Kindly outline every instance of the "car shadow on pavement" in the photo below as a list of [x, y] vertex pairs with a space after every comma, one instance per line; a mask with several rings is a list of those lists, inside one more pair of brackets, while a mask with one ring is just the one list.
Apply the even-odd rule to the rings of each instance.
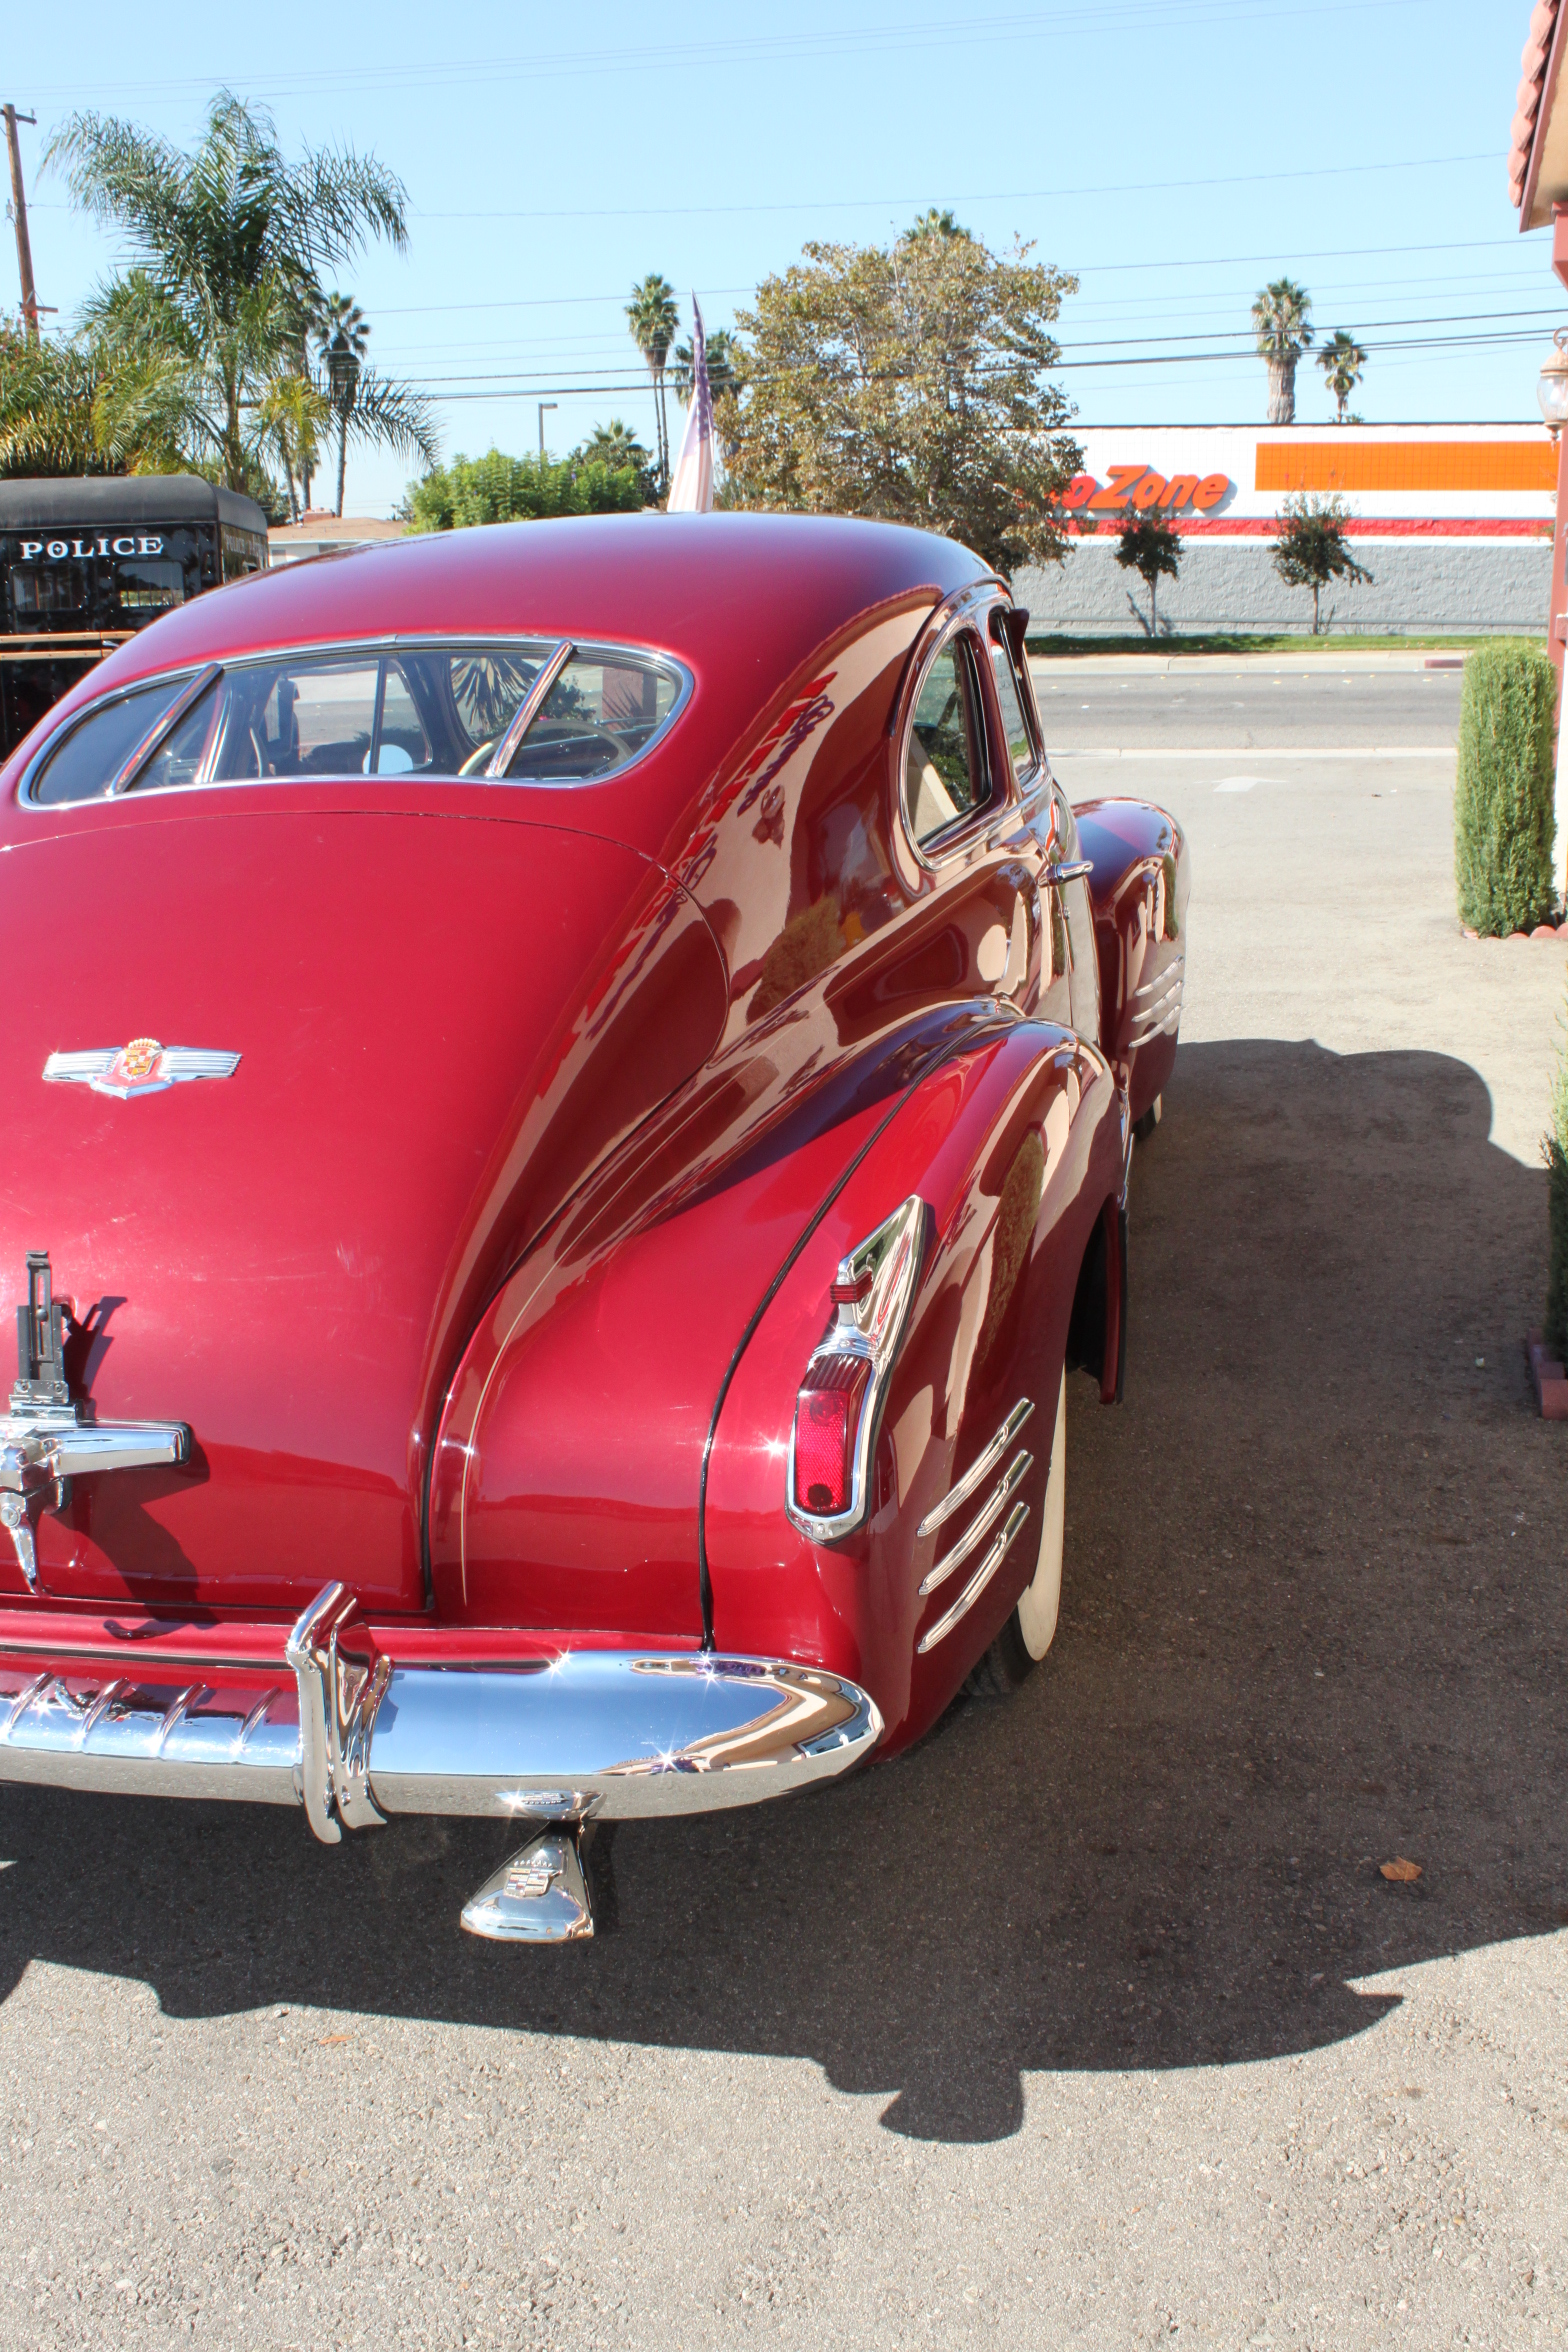
[[[1103, 1413], [1086, 1381], [1071, 1384], [1067, 1585], [1059, 1639], [1040, 1673], [1007, 1705], [963, 1704], [909, 1757], [787, 1807], [622, 1828], [614, 1844], [620, 1930], [591, 1944], [548, 1951], [476, 1944], [457, 1931], [458, 1908], [517, 1838], [491, 1823], [402, 1822], [324, 1850], [292, 1814], [239, 1806], [171, 1806], [14, 1788], [0, 1792], [0, 1989], [37, 1959], [147, 1982], [170, 2015], [207, 2018], [272, 2003], [816, 2062], [842, 2092], [881, 2099], [888, 2128], [925, 2140], [990, 2141], [1017, 2130], [1031, 2072], [1189, 2067], [1295, 2054], [1364, 2031], [1401, 1998], [1388, 1972], [1464, 1948], [1552, 1930], [1567, 1918], [1561, 1518], [1565, 1432], [1533, 1417], [1520, 1339], [1538, 1309], [1545, 1178], [1490, 1145], [1487, 1090], [1468, 1065], [1433, 1054], [1338, 1055], [1266, 1040], [1183, 1047], [1161, 1130], [1135, 1161], [1132, 1208], [1133, 1299], [1126, 1407]], [[1400, 1857], [1420, 1864], [1420, 1878], [1391, 1884], [1379, 1866]]]

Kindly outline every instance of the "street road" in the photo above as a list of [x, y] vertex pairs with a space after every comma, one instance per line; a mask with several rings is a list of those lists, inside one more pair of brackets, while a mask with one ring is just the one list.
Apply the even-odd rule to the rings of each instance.
[[1558, 943], [1467, 943], [1451, 912], [1450, 757], [1270, 761], [1287, 720], [1297, 749], [1451, 731], [1456, 686], [1419, 677], [1249, 687], [1246, 758], [1168, 760], [1168, 737], [1213, 743], [1239, 687], [1187, 679], [1180, 711], [1150, 686], [1084, 688], [1105, 760], [1080, 731], [1059, 760], [1074, 792], [1157, 790], [1191, 830], [1189, 1010], [1163, 1125], [1133, 1166], [1130, 1369], [1121, 1413], [1072, 1383], [1064, 1617], [1046, 1666], [1010, 1704], [961, 1706], [913, 1756], [789, 1808], [618, 1833], [616, 1934], [553, 1954], [479, 1946], [458, 1934], [457, 1910], [501, 1855], [488, 1825], [403, 1823], [322, 1849], [296, 1814], [0, 1793], [0, 2341], [8, 2345], [855, 2347], [1402, 2346], [1547, 2344], [1568, 2328], [1568, 1734], [1563, 1713], [1565, 1429], [1531, 1418], [1521, 1346], [1542, 1291], [1545, 1185], [1537, 1154], [1566, 958]]
[[1121, 747], [1156, 742], [1175, 748], [1271, 746], [1357, 748], [1376, 743], [1439, 750], [1456, 739], [1461, 685], [1457, 671], [1338, 669], [1321, 655], [1276, 667], [1253, 658], [1223, 670], [1194, 666], [1167, 672], [1111, 669], [1096, 661], [1034, 659], [1032, 666], [1051, 754], [1079, 747]]

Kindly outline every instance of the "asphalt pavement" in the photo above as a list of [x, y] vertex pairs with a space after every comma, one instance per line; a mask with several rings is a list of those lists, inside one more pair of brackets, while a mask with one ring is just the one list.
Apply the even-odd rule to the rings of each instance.
[[1454, 744], [1462, 680], [1456, 672], [1340, 666], [1321, 654], [1275, 665], [1252, 658], [1221, 667], [1195, 662], [1152, 674], [1122, 665], [1113, 668], [1095, 661], [1034, 659], [1032, 669], [1052, 755], [1084, 748], [1132, 750], [1155, 743], [1190, 756], [1195, 749], [1256, 747], [1352, 752], [1383, 745], [1434, 751]]
[[1244, 756], [1204, 757], [1237, 722], [1232, 679], [1083, 690], [1051, 737], [1072, 792], [1151, 791], [1188, 826], [1195, 863], [1184, 1037], [1161, 1128], [1134, 1160], [1129, 1390], [1120, 1413], [1072, 1383], [1064, 1615], [1046, 1665], [1009, 1704], [964, 1704], [909, 1758], [786, 1808], [618, 1832], [615, 1933], [562, 1952], [483, 1947], [457, 1933], [457, 1909], [501, 1856], [488, 1824], [402, 1823], [325, 1850], [287, 1813], [0, 1791], [0, 2341], [7, 2345], [911, 2346], [1544, 2346], [1568, 2332], [1568, 1748], [1563, 1711], [1565, 1430], [1531, 1416], [1521, 1342], [1541, 1295], [1545, 1186], [1537, 1151], [1566, 972], [1561, 944], [1465, 942], [1453, 918], [1449, 834], [1455, 682], [1393, 675], [1348, 689], [1329, 677], [1246, 688]]

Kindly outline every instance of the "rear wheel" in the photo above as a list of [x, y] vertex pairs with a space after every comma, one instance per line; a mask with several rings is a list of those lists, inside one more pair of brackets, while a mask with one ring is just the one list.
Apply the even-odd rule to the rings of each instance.
[[1134, 1137], [1141, 1141], [1149, 1140], [1160, 1123], [1162, 1112], [1162, 1096], [1157, 1096], [1150, 1106], [1134, 1125], [1133, 1129]]
[[977, 1697], [1005, 1697], [1023, 1682], [1049, 1649], [1057, 1628], [1063, 1563], [1066, 1461], [1066, 1373], [1064, 1368], [1059, 1389], [1036, 1567], [1031, 1582], [991, 1646], [972, 1671], [965, 1687]]

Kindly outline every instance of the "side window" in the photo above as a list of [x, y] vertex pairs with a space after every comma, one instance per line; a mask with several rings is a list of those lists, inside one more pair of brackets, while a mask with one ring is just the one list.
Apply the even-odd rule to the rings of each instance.
[[622, 656], [613, 661], [589, 651], [570, 657], [506, 770], [509, 779], [545, 782], [579, 782], [609, 773], [638, 754], [667, 717], [677, 697], [677, 680], [666, 670]]
[[428, 770], [433, 760], [430, 743], [400, 663], [393, 660], [386, 665], [380, 726], [377, 740], [376, 773], [394, 774]]
[[1025, 714], [1024, 690], [1016, 672], [1010, 647], [1003, 642], [993, 641], [990, 648], [993, 673], [1003, 726], [1015, 775], [1021, 781], [1031, 774], [1038, 765], [1038, 752]]
[[185, 682], [177, 678], [142, 689], [98, 708], [66, 734], [49, 756], [32, 788], [31, 799], [46, 806], [77, 802], [106, 795], [118, 773], [138, 744], [181, 693]]
[[986, 803], [991, 794], [985, 731], [973, 645], [967, 632], [961, 632], [944, 645], [928, 667], [918, 690], [908, 740], [904, 778], [905, 808], [913, 838], [923, 847]]

